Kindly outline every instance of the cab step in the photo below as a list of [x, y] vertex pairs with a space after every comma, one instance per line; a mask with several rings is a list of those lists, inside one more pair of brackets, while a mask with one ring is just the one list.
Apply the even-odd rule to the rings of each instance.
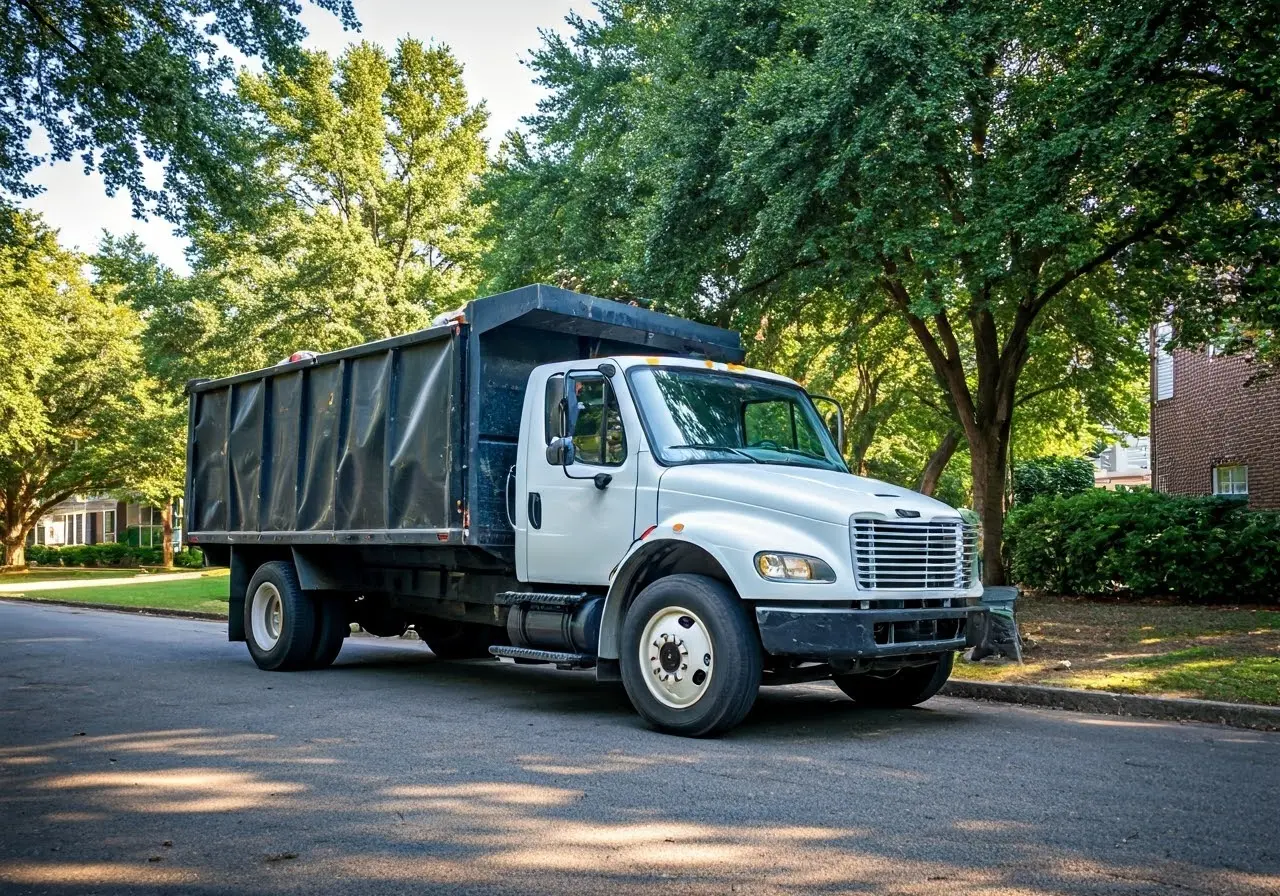
[[587, 654], [551, 651], [531, 648], [508, 646], [490, 646], [489, 653], [500, 660], [505, 659], [524, 664], [554, 664], [557, 668], [566, 670], [591, 668], [596, 665], [597, 657]]
[[576, 593], [552, 592], [520, 592], [511, 591], [498, 593], [495, 597], [495, 603], [501, 606], [517, 606], [564, 609], [576, 608], [591, 596], [586, 592]]

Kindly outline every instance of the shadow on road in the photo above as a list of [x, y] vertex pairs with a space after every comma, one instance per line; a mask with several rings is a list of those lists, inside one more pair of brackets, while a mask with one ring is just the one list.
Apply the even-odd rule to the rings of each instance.
[[[720, 740], [692, 741], [652, 733], [636, 718], [620, 686], [596, 684], [590, 674], [436, 660], [419, 643], [352, 640], [335, 668], [277, 676], [258, 672], [239, 646], [193, 627], [186, 642], [127, 640], [132, 620], [84, 649], [35, 637], [0, 645], [0, 887], [45, 892], [161, 892], [360, 893], [364, 892], [783, 893], [1265, 893], [1280, 889], [1276, 840], [1261, 833], [1273, 818], [1278, 739], [1233, 744], [1216, 729], [1150, 726], [1097, 728], [1088, 717], [999, 711], [950, 700], [902, 711], [863, 711], [830, 686], [766, 689], [745, 724]], [[1234, 827], [1212, 818], [1226, 807], [1236, 815]]]

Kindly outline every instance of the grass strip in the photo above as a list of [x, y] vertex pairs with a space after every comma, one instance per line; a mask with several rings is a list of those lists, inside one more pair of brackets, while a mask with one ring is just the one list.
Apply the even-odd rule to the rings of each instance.
[[149, 583], [142, 587], [135, 587], [130, 584], [96, 587], [83, 587], [37, 591], [24, 594], [5, 594], [0, 596], [33, 601], [73, 601], [85, 604], [226, 614], [228, 599], [228, 580], [226, 576], [204, 576], [197, 579]]
[[1026, 644], [1024, 665], [956, 662], [956, 679], [1045, 685], [1158, 696], [1187, 697], [1230, 702], [1280, 705], [1280, 611], [1255, 606], [1195, 607], [1158, 602], [1127, 602], [1073, 598], [1036, 597], [1019, 600], [1018, 619]]

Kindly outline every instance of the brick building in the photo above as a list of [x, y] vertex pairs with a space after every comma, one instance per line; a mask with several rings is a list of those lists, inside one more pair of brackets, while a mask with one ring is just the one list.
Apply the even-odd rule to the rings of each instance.
[[1156, 490], [1182, 495], [1226, 494], [1246, 498], [1251, 508], [1280, 509], [1280, 375], [1245, 385], [1257, 370], [1244, 357], [1219, 355], [1212, 351], [1175, 350], [1171, 355], [1162, 349], [1170, 333], [1165, 325], [1156, 329], [1151, 367], [1151, 481]]

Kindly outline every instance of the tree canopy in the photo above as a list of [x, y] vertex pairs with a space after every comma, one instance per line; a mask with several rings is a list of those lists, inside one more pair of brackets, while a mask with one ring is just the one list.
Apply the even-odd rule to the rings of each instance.
[[125, 486], [139, 470], [148, 470], [165, 459], [172, 446], [149, 439], [141, 423], [154, 418], [153, 387], [142, 368], [141, 321], [135, 311], [87, 281], [82, 270], [84, 259], [57, 246], [56, 236], [36, 216], [7, 212], [5, 224], [9, 237], [0, 247], [0, 319], [7, 356], [23, 360], [8, 371], [0, 414], [0, 538], [9, 564], [21, 564], [26, 534], [49, 509], [76, 493], [110, 491]]
[[241, 94], [253, 107], [263, 135], [255, 166], [272, 189], [252, 228], [212, 226], [193, 228], [193, 276], [150, 294], [168, 303], [156, 312], [178, 337], [189, 375], [216, 375], [273, 363], [297, 349], [329, 350], [422, 327], [434, 312], [473, 297], [477, 277], [475, 232], [482, 210], [469, 200], [473, 183], [486, 164], [483, 130], [487, 114], [482, 105], [469, 104], [460, 66], [448, 49], [405, 39], [391, 56], [370, 43], [353, 45], [336, 61], [324, 53], [307, 52], [297, 72], [275, 71], [241, 78]]
[[[511, 239], [542, 238], [541, 267], [592, 283], [617, 279], [627, 291], [662, 296], [674, 309], [752, 330], [763, 316], [802, 319], [821, 290], [866, 313], [889, 313], [904, 324], [939, 386], [968, 447], [976, 506], [983, 516], [987, 581], [999, 583], [1003, 496], [1014, 417], [1069, 394], [1091, 413], [1132, 414], [1136, 397], [1115, 374], [1139, 370], [1140, 333], [1172, 304], [1190, 320], [1224, 306], [1214, 260], [1250, 256], [1258, 231], [1270, 227], [1280, 169], [1276, 42], [1280, 8], [1244, 1], [1205, 5], [1184, 0], [1088, 4], [1059, 0], [1033, 4], [923, 0], [749, 0], [737, 3], [602, 0], [598, 24], [576, 19], [570, 41], [551, 36], [532, 62], [551, 96], [528, 122], [535, 142], [514, 140], [486, 192], [494, 203], [495, 280], [517, 278], [533, 251], [502, 245], [506, 221], [551, 204], [521, 185], [562, 186], [564, 214], [511, 230]], [[573, 258], [575, 247], [599, 240], [613, 269]]]
[[[81, 159], [86, 168], [101, 172], [108, 192], [129, 191], [136, 215], [154, 212], [174, 221], [212, 211], [244, 217], [257, 201], [252, 168], [252, 135], [235, 94], [226, 89], [235, 72], [227, 48], [285, 69], [295, 66], [305, 30], [297, 19], [298, 3], [263, 3], [240, 0], [18, 0], [4, 5], [0, 66], [0, 203], [30, 197], [39, 192], [27, 176], [44, 161]], [[340, 17], [345, 28], [359, 27], [350, 0], [311, 0]], [[163, 186], [147, 184], [144, 159], [165, 163]], [[46, 157], [33, 152], [29, 141], [36, 126], [48, 136], [50, 149]]]

